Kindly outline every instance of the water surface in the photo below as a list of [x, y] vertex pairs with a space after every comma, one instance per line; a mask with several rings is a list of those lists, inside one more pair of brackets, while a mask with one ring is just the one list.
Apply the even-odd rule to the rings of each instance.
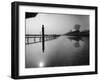
[[[66, 36], [61, 36], [53, 40], [45, 41], [45, 50], [43, 54], [42, 49], [42, 44], [41, 42], [37, 43], [26, 44], [25, 47], [25, 67], [28, 68], [32, 68], [47, 67], [54, 67], [69, 66], [76, 66], [85, 65], [89, 65], [89, 38], [87, 37], [74, 37], [70, 36], [72, 37]], [[32, 41], [32, 39], [29, 40]]]

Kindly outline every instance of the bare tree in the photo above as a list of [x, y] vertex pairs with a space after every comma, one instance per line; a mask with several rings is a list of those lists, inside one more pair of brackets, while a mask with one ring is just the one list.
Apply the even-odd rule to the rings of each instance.
[[82, 25], [77, 24], [76, 23], [74, 27], [75, 31], [79, 31], [81, 26]]

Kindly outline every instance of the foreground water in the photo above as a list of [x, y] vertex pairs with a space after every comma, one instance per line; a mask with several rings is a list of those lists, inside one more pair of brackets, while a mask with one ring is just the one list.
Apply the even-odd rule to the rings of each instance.
[[56, 39], [48, 41], [45, 42], [45, 50], [43, 54], [42, 50], [42, 46], [41, 42], [39, 43], [25, 45], [25, 67], [27, 68], [31, 68], [46, 67], [51, 67], [66, 66], [76, 66], [85, 65], [89, 65], [89, 38], [87, 37], [71, 37], [65, 36], [61, 36]]

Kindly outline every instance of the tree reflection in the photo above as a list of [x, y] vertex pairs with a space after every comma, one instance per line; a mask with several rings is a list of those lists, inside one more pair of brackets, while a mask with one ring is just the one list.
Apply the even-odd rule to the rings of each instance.
[[82, 37], [70, 36], [72, 37], [68, 37], [68, 39], [72, 40], [70, 41], [74, 40], [75, 41], [73, 45], [74, 47], [79, 48], [80, 46], [80, 40], [82, 40]]
[[73, 45], [77, 48], [81, 47], [80, 46], [80, 45], [79, 41], [76, 41]]

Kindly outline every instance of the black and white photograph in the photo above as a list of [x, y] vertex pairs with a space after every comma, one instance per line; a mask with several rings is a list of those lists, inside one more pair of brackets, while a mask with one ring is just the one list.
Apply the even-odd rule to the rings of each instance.
[[11, 68], [11, 77], [15, 79], [36, 78], [62, 76], [85, 75], [92, 74], [97, 74], [97, 8], [96, 6], [72, 5], [53, 4], [45, 3], [41, 3], [21, 2], [13, 2], [12, 5], [12, 46], [11, 63], [12, 67]]
[[53, 67], [70, 66], [76, 66], [89, 65], [89, 15], [83, 15], [65, 14], [60, 14], [42, 13], [26, 12], [25, 15], [25, 27], [26, 25], [25, 32], [25, 67], [28, 68], [32, 68], [49, 67]]

